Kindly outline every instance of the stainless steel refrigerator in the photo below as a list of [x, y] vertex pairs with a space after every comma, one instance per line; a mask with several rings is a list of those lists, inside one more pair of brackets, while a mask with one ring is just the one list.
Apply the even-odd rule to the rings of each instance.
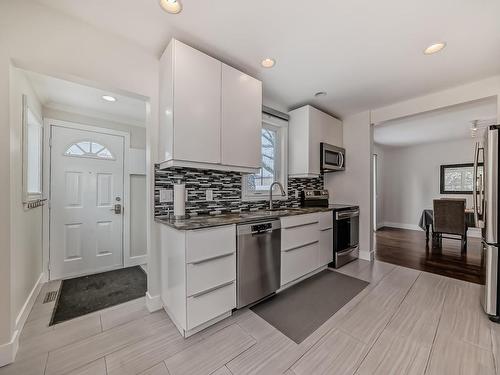
[[476, 143], [474, 159], [473, 193], [474, 213], [476, 226], [481, 228], [483, 253], [482, 260], [482, 283], [481, 304], [491, 320], [500, 322], [499, 273], [499, 248], [500, 244], [499, 233], [499, 202], [498, 198], [499, 180], [499, 139], [500, 125], [493, 125], [486, 128], [481, 142]]

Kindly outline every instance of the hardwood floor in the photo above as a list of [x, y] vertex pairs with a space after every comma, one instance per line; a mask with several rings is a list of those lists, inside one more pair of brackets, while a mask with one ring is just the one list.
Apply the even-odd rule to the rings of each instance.
[[57, 283], [46, 284], [32, 311], [21, 338], [18, 356], [14, 364], [0, 368], [0, 375], [50, 375], [54, 374], [77, 375], [143, 374], [153, 375], [196, 374], [229, 375], [234, 374], [295, 375], [336, 374], [379, 375], [426, 374], [430, 375], [483, 374], [496, 374], [499, 359], [500, 325], [488, 321], [479, 304], [479, 285], [378, 261], [372, 262], [356, 260], [338, 271], [371, 282], [365, 289], [298, 345], [248, 309], [239, 310], [231, 317], [187, 339], [182, 338], [164, 311], [149, 314], [144, 306], [144, 298], [133, 301], [50, 327], [48, 325], [53, 304], [42, 304], [43, 295], [49, 290], [57, 289]]
[[432, 247], [432, 240], [428, 241], [430, 245], [426, 246], [425, 233], [420, 231], [383, 227], [374, 233], [374, 246], [376, 259], [385, 262], [458, 279], [475, 283], [481, 283], [481, 266], [482, 258], [481, 243], [479, 238], [468, 238], [468, 246], [466, 253], [461, 252], [460, 241], [447, 239], [443, 239], [442, 249]]

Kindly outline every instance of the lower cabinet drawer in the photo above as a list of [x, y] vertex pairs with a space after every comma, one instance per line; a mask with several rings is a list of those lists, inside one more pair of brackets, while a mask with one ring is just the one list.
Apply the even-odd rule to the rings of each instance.
[[281, 286], [299, 278], [319, 267], [319, 240], [317, 242], [288, 251], [283, 251], [281, 254]]
[[236, 254], [233, 253], [222, 255], [214, 259], [187, 264], [187, 274], [186, 278], [187, 284], [187, 297], [226, 283], [236, 279]]
[[190, 330], [217, 317], [218, 316], [231, 310], [236, 307], [236, 288], [235, 281], [231, 282], [231, 283], [222, 285], [218, 288], [212, 290], [206, 293], [195, 295], [187, 298], [187, 329]]
[[307, 245], [319, 239], [319, 225], [317, 221], [316, 222], [304, 224], [296, 227], [282, 228], [281, 233], [281, 250], [285, 251], [293, 248]]

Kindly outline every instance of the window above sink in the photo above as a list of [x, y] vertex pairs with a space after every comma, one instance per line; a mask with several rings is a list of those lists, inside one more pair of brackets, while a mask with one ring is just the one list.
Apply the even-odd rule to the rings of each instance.
[[[263, 113], [261, 136], [262, 160], [262, 166], [257, 173], [243, 176], [243, 189], [242, 196], [243, 200], [264, 200], [269, 198], [269, 189], [271, 184], [275, 181], [279, 181], [287, 192], [288, 169], [287, 164], [288, 126], [288, 122], [283, 120]], [[283, 197], [277, 185], [273, 191], [273, 199], [281, 200], [288, 199], [287, 195]]]

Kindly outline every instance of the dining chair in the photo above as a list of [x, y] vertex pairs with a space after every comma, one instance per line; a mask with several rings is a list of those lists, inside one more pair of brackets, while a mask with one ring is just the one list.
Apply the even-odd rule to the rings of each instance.
[[465, 217], [466, 199], [446, 198], [442, 199], [433, 199], [433, 236], [439, 247], [442, 247], [442, 238], [461, 240], [461, 251], [467, 251], [467, 227]]

